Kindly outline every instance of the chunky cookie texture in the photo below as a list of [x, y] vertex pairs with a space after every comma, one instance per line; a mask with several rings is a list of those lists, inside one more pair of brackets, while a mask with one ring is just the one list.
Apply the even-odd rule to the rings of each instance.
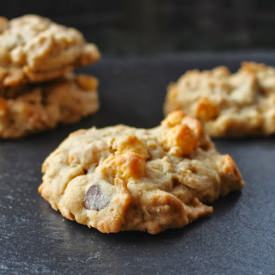
[[77, 76], [71, 75], [65, 78], [40, 85], [35, 85], [27, 86], [9, 93], [9, 97], [0, 94], [0, 138], [18, 138], [26, 135], [55, 127], [61, 123], [72, 123], [78, 121], [83, 117], [93, 113], [97, 111], [99, 106], [97, 92], [97, 79], [86, 75], [81, 75]]
[[247, 62], [242, 64], [240, 69], [236, 73], [232, 73], [225, 67], [218, 67], [210, 71], [201, 71], [195, 70], [186, 72], [176, 83], [169, 85], [164, 110], [167, 114], [176, 110], [182, 110], [188, 114], [194, 116], [204, 123], [207, 133], [213, 137], [229, 136], [262, 135], [270, 135], [275, 133], [275, 69], [266, 65]]
[[244, 183], [236, 165], [230, 156], [219, 154], [204, 131], [199, 121], [186, 115], [179, 111], [170, 114], [158, 127], [151, 129], [137, 129], [122, 125], [99, 129], [93, 128], [72, 133], [45, 161], [42, 167], [43, 181], [39, 188], [39, 192], [45, 200], [49, 202], [53, 209], [58, 210], [66, 218], [97, 229], [102, 232], [107, 233], [131, 230], [146, 231], [151, 234], [155, 234], [167, 229], [183, 227], [201, 217], [209, 215], [213, 212], [213, 207], [209, 205], [221, 196], [242, 188]]
[[77, 30], [73, 28], [69, 28], [55, 23], [46, 18], [34, 15], [27, 15], [10, 20], [2, 17], [0, 19], [0, 90], [12, 87], [20, 86], [24, 84], [45, 81], [64, 76], [75, 67], [81, 66], [93, 63], [99, 60], [100, 56], [98, 49], [94, 44], [87, 43], [81, 33]]

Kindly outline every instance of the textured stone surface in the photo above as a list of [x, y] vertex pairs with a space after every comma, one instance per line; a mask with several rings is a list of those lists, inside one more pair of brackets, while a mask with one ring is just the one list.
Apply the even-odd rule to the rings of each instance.
[[94, 272], [104, 274], [181, 274], [274, 274], [275, 266], [275, 202], [274, 198], [275, 188], [275, 138], [230, 140], [221, 140], [216, 143], [219, 151], [230, 153], [238, 163], [247, 184], [241, 195], [233, 194], [215, 203], [216, 210], [213, 216], [197, 222], [181, 230], [171, 230], [155, 236], [132, 232], [113, 235], [105, 235], [72, 222], [63, 220], [38, 196], [37, 189], [41, 179], [40, 170], [41, 162], [71, 131], [83, 127], [90, 128], [93, 124], [99, 127], [119, 123], [123, 123], [139, 127], [152, 127], [162, 119], [162, 105], [168, 82], [179, 77], [184, 70], [196, 67], [205, 69], [222, 64], [228, 65], [231, 69], [237, 69], [240, 60], [252, 59], [275, 65], [275, 58], [266, 54], [236, 55], [197, 55], [166, 56], [154, 59], [104, 60], [93, 69], [87, 71], [97, 76], [101, 82], [100, 93], [102, 107], [96, 115], [75, 125], [61, 127], [55, 130], [14, 142], [0, 141], [0, 274], [31, 274], [35, 273], [56, 274], [90, 274]]

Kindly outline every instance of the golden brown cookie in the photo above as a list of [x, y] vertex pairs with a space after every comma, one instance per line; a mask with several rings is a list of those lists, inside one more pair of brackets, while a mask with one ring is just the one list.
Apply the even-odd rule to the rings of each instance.
[[27, 15], [10, 20], [0, 17], [0, 89], [21, 86], [28, 83], [40, 82], [58, 78], [65, 75], [75, 67], [81, 66], [94, 63], [99, 60], [100, 56], [98, 49], [94, 44], [87, 43], [81, 33], [77, 30], [73, 28], [69, 28], [55, 23], [48, 19], [35, 15]]
[[232, 73], [225, 67], [218, 67], [210, 71], [201, 71], [195, 70], [186, 72], [176, 83], [169, 85], [164, 110], [166, 114], [177, 110], [182, 110], [188, 114], [197, 118], [203, 122], [209, 135], [216, 137], [227, 136], [269, 135], [275, 134], [275, 69], [266, 65], [246, 62], [242, 64], [241, 68], [236, 73]]
[[66, 218], [97, 229], [102, 232], [107, 233], [129, 230], [147, 231], [153, 235], [169, 228], [176, 228], [183, 227], [201, 217], [209, 215], [213, 212], [213, 207], [209, 205], [221, 196], [242, 188], [244, 183], [236, 165], [230, 155], [222, 155], [217, 152], [213, 144], [205, 133], [199, 121], [185, 115], [181, 111], [170, 114], [158, 127], [151, 129], [137, 129], [122, 125], [99, 129], [93, 128], [72, 133], [45, 161], [42, 167], [43, 181], [39, 188], [39, 192], [43, 198], [49, 202], [53, 209], [58, 210]]
[[66, 78], [39, 85], [35, 85], [27, 86], [13, 92], [12, 97], [0, 96], [0, 138], [18, 138], [29, 134], [56, 127], [59, 123], [72, 123], [80, 120], [80, 119], [97, 111], [99, 106], [97, 92], [97, 82], [96, 78], [85, 75], [74, 76], [72, 75]]

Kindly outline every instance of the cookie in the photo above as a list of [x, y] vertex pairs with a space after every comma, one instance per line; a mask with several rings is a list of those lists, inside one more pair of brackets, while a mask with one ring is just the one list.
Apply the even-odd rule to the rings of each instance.
[[85, 75], [74, 76], [72, 75], [66, 78], [39, 85], [33, 85], [24, 87], [20, 90], [14, 92], [12, 97], [8, 97], [0, 96], [0, 138], [18, 138], [33, 133], [56, 127], [59, 123], [71, 123], [79, 121], [81, 118], [96, 112], [98, 108], [97, 83], [96, 78]]
[[167, 114], [176, 110], [182, 110], [188, 114], [193, 116], [203, 122], [209, 135], [216, 137], [231, 136], [241, 136], [270, 135], [275, 133], [275, 69], [269, 66], [247, 62], [242, 64], [240, 69], [236, 73], [232, 73], [225, 67], [218, 67], [210, 71], [203, 71], [193, 70], [186, 73], [175, 83], [169, 86], [164, 108], [165, 113]]
[[221, 196], [225, 196], [230, 192], [241, 189], [244, 183], [237, 167], [230, 155], [222, 155], [217, 152], [213, 144], [205, 133], [199, 121], [186, 115], [181, 111], [170, 114], [158, 127], [151, 129], [138, 129], [122, 125], [99, 129], [93, 128], [74, 132], [45, 160], [42, 167], [43, 181], [39, 188], [39, 192], [43, 198], [49, 202], [53, 209], [59, 210], [65, 218], [95, 228], [104, 233], [116, 232], [129, 230], [146, 231], [151, 234], [155, 234], [170, 228], [180, 228], [202, 217], [210, 215], [213, 211], [213, 207], [209, 205]]
[[26, 15], [10, 20], [0, 17], [0, 89], [25, 85], [27, 83], [40, 82], [58, 78], [65, 75], [75, 67], [81, 66], [94, 63], [99, 60], [100, 56], [98, 49], [94, 44], [87, 43], [81, 33], [77, 30], [73, 28], [69, 28], [55, 23], [46, 18], [34, 15]]

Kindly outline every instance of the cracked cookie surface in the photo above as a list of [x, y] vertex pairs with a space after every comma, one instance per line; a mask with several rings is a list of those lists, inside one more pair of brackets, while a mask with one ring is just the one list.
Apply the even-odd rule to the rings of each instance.
[[209, 205], [221, 196], [242, 188], [244, 183], [236, 165], [230, 156], [219, 154], [201, 126], [199, 121], [186, 115], [179, 111], [171, 114], [157, 127], [150, 129], [138, 129], [122, 125], [99, 129], [93, 128], [74, 132], [45, 160], [42, 167], [43, 181], [39, 188], [39, 192], [43, 198], [49, 202], [53, 209], [58, 210], [66, 218], [97, 229], [102, 232], [107, 233], [129, 230], [147, 231], [153, 235], [169, 228], [177, 228], [182, 227], [201, 217], [209, 215], [213, 212], [213, 207]]
[[228, 136], [270, 135], [275, 133], [275, 70], [273, 67], [246, 61], [236, 73], [232, 73], [225, 67], [218, 67], [210, 71], [201, 71], [195, 70], [186, 72], [177, 82], [169, 86], [164, 109], [166, 114], [176, 110], [182, 110], [188, 114], [201, 120], [204, 124], [208, 134], [215, 137]]
[[97, 92], [97, 87], [98, 83], [96, 78], [85, 75], [70, 75], [65, 78], [39, 85], [35, 85], [27, 86], [9, 93], [10, 97], [0, 96], [0, 138], [17, 138], [56, 127], [59, 124], [63, 124], [77, 122], [82, 118], [97, 111], [99, 106]]
[[101, 57], [97, 48], [94, 44], [86, 42], [83, 36], [78, 30], [57, 24], [46, 18], [35, 15], [26, 15], [10, 20], [0, 17], [0, 91], [7, 88], [21, 86], [27, 83], [41, 82], [46, 81], [64, 76], [75, 67], [82, 66], [94, 63]]

